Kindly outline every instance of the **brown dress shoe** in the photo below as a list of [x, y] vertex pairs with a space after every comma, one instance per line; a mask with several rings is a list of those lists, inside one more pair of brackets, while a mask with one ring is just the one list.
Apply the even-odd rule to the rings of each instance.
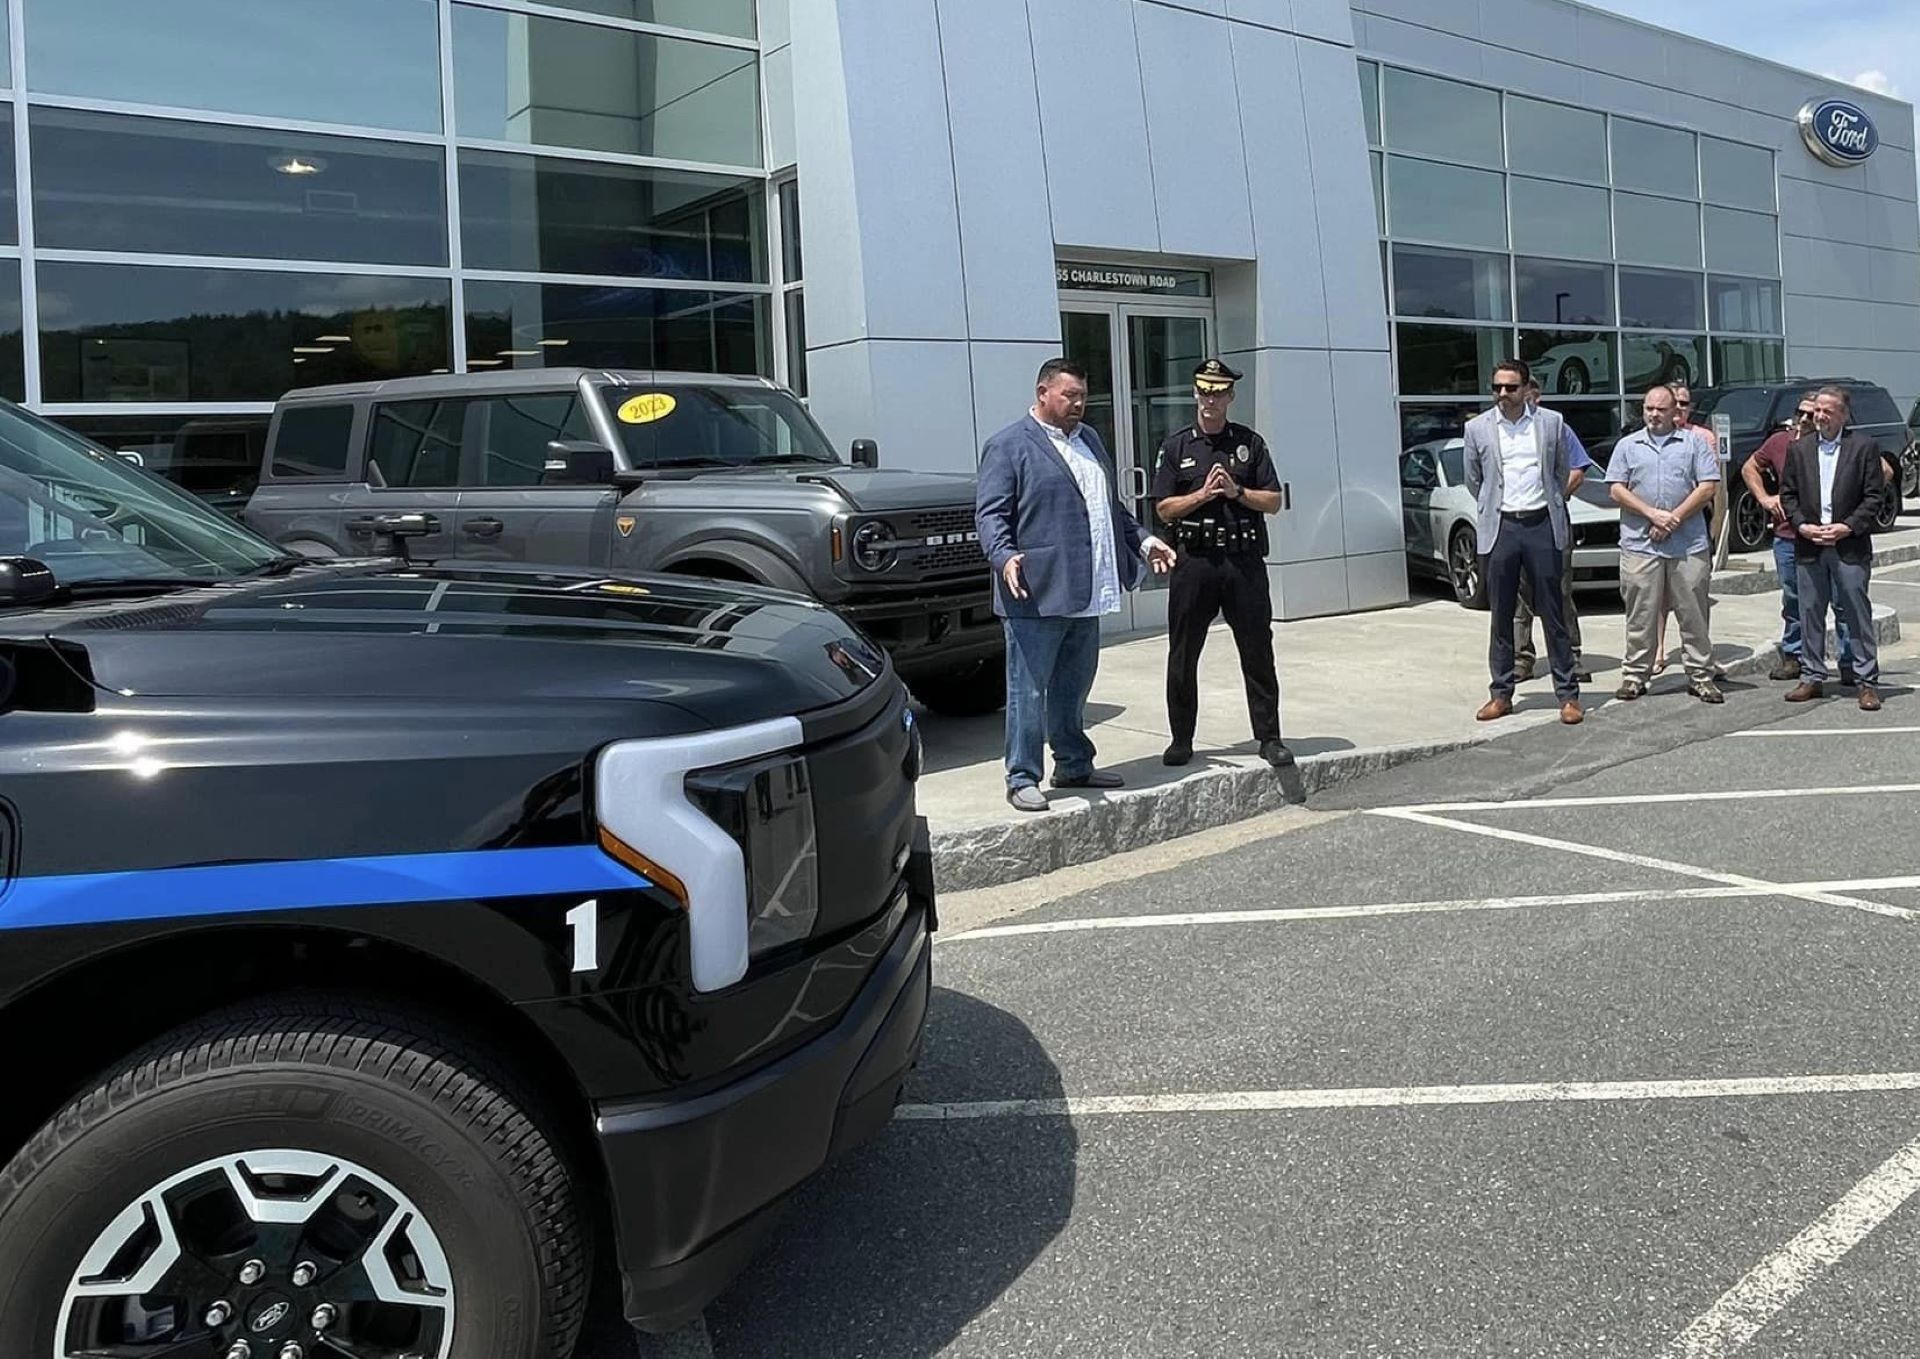
[[1496, 720], [1510, 715], [1513, 710], [1512, 700], [1508, 697], [1493, 697], [1476, 712], [1476, 720], [1484, 722]]
[[1870, 683], [1862, 683], [1859, 688], [1858, 703], [1860, 710], [1870, 712], [1880, 711], [1883, 705], [1875, 687]]
[[1563, 724], [1574, 725], [1580, 724], [1584, 719], [1584, 712], [1581, 704], [1576, 700], [1570, 700], [1563, 703], [1560, 710], [1560, 719]]
[[1822, 698], [1824, 694], [1824, 685], [1817, 681], [1804, 681], [1785, 695], [1785, 701], [1792, 703], [1802, 703]]

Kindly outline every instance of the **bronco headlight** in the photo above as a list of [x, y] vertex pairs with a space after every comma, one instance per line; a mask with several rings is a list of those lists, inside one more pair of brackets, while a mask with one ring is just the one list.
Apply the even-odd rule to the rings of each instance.
[[898, 558], [897, 538], [893, 528], [884, 521], [871, 520], [862, 524], [853, 534], [852, 549], [854, 560], [862, 569], [877, 573], [889, 570]]

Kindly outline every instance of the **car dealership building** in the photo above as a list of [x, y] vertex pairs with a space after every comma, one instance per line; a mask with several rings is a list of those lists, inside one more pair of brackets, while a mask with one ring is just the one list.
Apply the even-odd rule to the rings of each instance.
[[[1248, 373], [1237, 412], [1269, 435], [1288, 494], [1274, 536], [1275, 608], [1285, 618], [1377, 607], [1406, 599], [1399, 449], [1458, 429], [1496, 358], [1514, 351], [1539, 364], [1552, 399], [1589, 441], [1617, 432], [1631, 396], [1653, 380], [1846, 375], [1884, 384], [1903, 408], [1920, 395], [1920, 228], [1911, 106], [1561, 0], [484, 0], [6, 0], [0, 147], [0, 389], [213, 495], [244, 493], [271, 400], [291, 385], [553, 363], [766, 373], [799, 387], [837, 442], [876, 437], [884, 465], [964, 470], [987, 435], [1024, 411], [1038, 363], [1064, 349], [1094, 371], [1093, 413], [1138, 498], [1160, 437], [1189, 417], [1191, 369], [1214, 351]], [[1164, 594], [1146, 593], [1121, 623], [1153, 627], [1164, 615]]]

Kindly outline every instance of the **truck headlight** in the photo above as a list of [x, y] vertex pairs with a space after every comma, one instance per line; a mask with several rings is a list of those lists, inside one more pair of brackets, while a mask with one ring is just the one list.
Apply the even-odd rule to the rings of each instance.
[[852, 551], [855, 562], [864, 570], [877, 573], [889, 570], [897, 560], [896, 534], [891, 526], [883, 521], [871, 520], [862, 524], [853, 534]]
[[818, 918], [819, 906], [817, 845], [813, 798], [805, 760], [796, 756], [785, 756], [688, 774], [686, 783], [689, 800], [742, 847], [750, 959], [808, 938]]

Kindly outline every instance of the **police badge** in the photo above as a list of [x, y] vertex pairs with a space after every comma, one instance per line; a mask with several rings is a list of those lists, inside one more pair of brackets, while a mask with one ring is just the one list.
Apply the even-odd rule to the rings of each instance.
[[1243, 466], [1249, 463], [1251, 455], [1249, 445], [1241, 444], [1236, 448], [1235, 455], [1236, 461]]

